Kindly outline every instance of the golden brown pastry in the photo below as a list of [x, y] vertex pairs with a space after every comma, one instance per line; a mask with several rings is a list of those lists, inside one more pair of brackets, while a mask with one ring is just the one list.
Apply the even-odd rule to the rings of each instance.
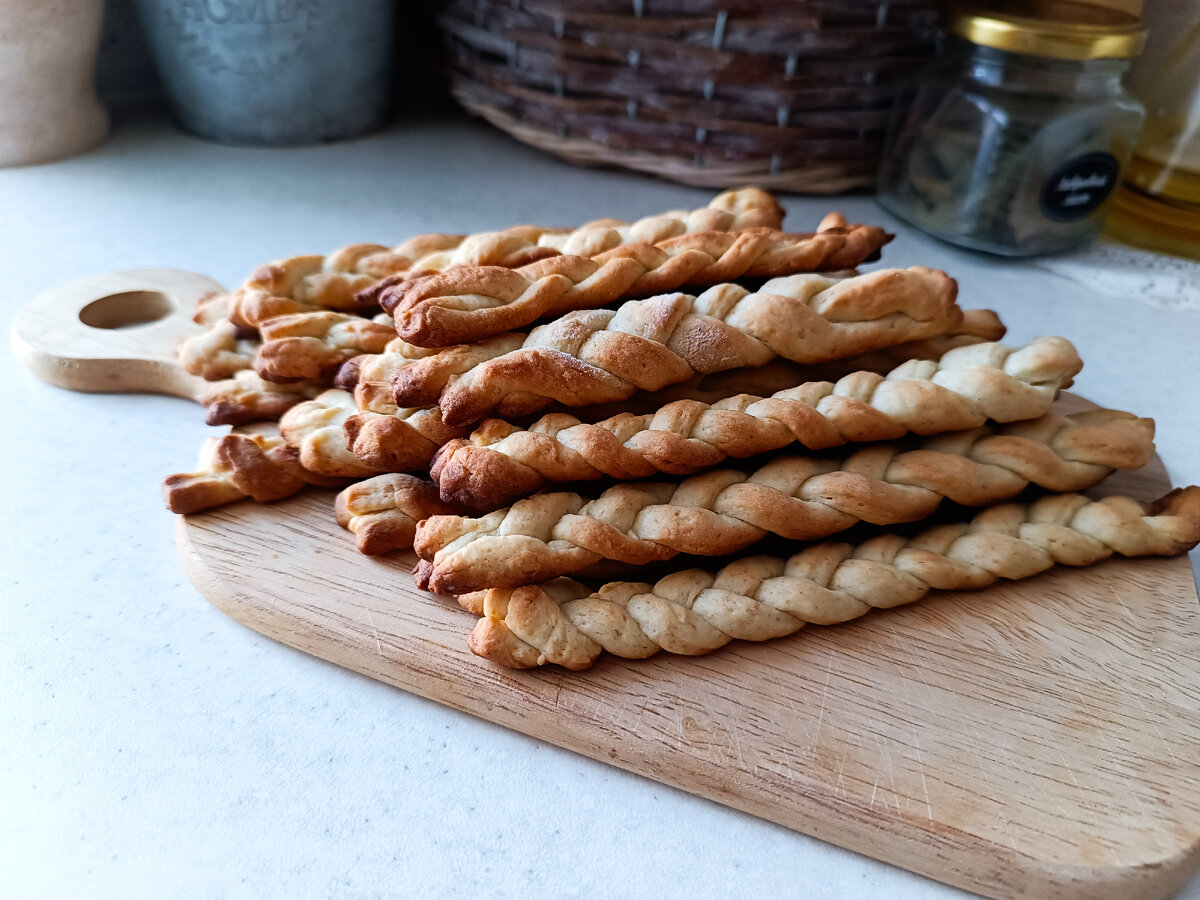
[[536, 491], [546, 483], [593, 480], [606, 476], [623, 480], [644, 478], [661, 473], [681, 475], [716, 466], [731, 457], [744, 458], [796, 444], [815, 451], [853, 442], [895, 440], [910, 433], [922, 435], [980, 427], [988, 420], [1010, 422], [1045, 415], [1060, 389], [1083, 367], [1073, 346], [1061, 337], [1040, 338], [1017, 350], [992, 342], [952, 350], [939, 360], [910, 360], [885, 375], [860, 370], [836, 382], [811, 382], [764, 397], [742, 394], [710, 404], [682, 399], [646, 415], [623, 414], [588, 425], [565, 413], [547, 415], [524, 430], [497, 419], [488, 419], [467, 438], [452, 440], [439, 450], [430, 471], [445, 500], [476, 509], [495, 509]]
[[891, 236], [876, 226], [857, 225], [811, 234], [788, 234], [768, 229], [752, 229], [735, 232], [694, 232], [656, 244], [627, 244], [593, 257], [568, 255], [545, 259], [517, 269], [490, 266], [462, 267], [404, 282], [391, 289], [383, 305], [392, 312], [397, 333], [407, 341], [423, 346], [444, 346], [477, 341], [573, 310], [597, 308], [623, 299], [647, 297], [689, 285], [705, 286], [747, 277], [774, 277], [798, 273], [851, 269], [874, 257]]
[[299, 461], [299, 451], [286, 443], [277, 432], [233, 433], [207, 439], [202, 448], [198, 465], [194, 472], [171, 475], [163, 481], [163, 493], [169, 510], [181, 514], [191, 514], [246, 498], [261, 502], [270, 502], [295, 494], [309, 484], [340, 488], [346, 480], [322, 476], [305, 470]]
[[1049, 495], [1028, 504], [1010, 503], [986, 509], [968, 523], [939, 525], [910, 538], [886, 534], [858, 544], [823, 542], [787, 558], [756, 556], [740, 559], [714, 573], [697, 569], [676, 572], [654, 583], [610, 583], [595, 591], [568, 579], [512, 589], [494, 589], [459, 598], [464, 607], [482, 616], [468, 640], [471, 651], [505, 667], [526, 668], [551, 663], [575, 670], [588, 668], [602, 651], [637, 660], [662, 651], [696, 656], [718, 649], [733, 639], [761, 641], [795, 633], [807, 623], [829, 625], [852, 620], [874, 609], [886, 609], [918, 601], [932, 590], [971, 590], [984, 588], [1001, 579], [1022, 580], [1057, 565], [1088, 566], [1113, 556], [1170, 556], [1183, 553], [1200, 543], [1200, 486], [1172, 491], [1148, 507], [1125, 496], [1110, 496], [1096, 502], [1078, 494]]
[[[591, 255], [626, 243], [657, 242], [688, 232], [780, 227], [784, 211], [770, 195], [753, 187], [718, 194], [706, 207], [690, 211], [673, 211], [631, 223], [608, 219], [594, 221], [575, 229], [550, 229], [526, 226], [468, 236], [436, 234], [421, 235], [391, 249], [377, 244], [354, 244], [327, 255], [298, 256], [258, 268], [242, 286], [232, 292], [207, 295], [198, 301], [194, 320], [210, 328], [180, 345], [179, 355], [186, 371], [209, 380], [225, 379], [254, 365], [260, 349], [258, 327], [278, 316], [329, 311], [368, 313], [379, 304], [378, 291], [412, 276], [436, 272], [458, 265], [518, 266], [563, 253]], [[261, 361], [263, 375], [274, 380], [315, 377], [294, 372], [336, 366], [336, 358], [376, 350], [379, 343], [368, 338], [355, 345], [355, 328], [341, 327], [343, 334], [328, 347], [317, 349], [318, 362], [292, 345], [276, 361], [269, 349]], [[320, 329], [320, 324], [295, 325], [295, 329]], [[832, 220], [827, 228], [845, 224], [843, 220]]]
[[285, 441], [297, 450], [299, 463], [308, 471], [325, 476], [349, 478], [365, 478], [380, 472], [359, 459], [348, 449], [344, 429], [346, 419], [357, 411], [353, 396], [344, 391], [330, 388], [311, 400], [300, 403], [288, 410], [279, 421], [280, 431]]
[[801, 363], [819, 363], [953, 331], [962, 322], [962, 312], [955, 303], [956, 283], [942, 272], [916, 267], [838, 279], [810, 274], [772, 280], [755, 293], [734, 284], [719, 285], [694, 298], [680, 293], [624, 303], [618, 310], [575, 311], [532, 331], [520, 349], [487, 361], [453, 380], [437, 398], [413, 386], [401, 374], [396, 381], [396, 401], [401, 406], [440, 404], [446, 423], [453, 425], [472, 423], [493, 412], [503, 419], [526, 415], [556, 401], [568, 406], [583, 406], [624, 399], [638, 390], [657, 390], [700, 374], [764, 364], [779, 356]]
[[715, 469], [675, 483], [621, 483], [589, 501], [573, 493], [540, 494], [479, 518], [436, 516], [420, 524], [414, 546], [422, 561], [416, 573], [419, 585], [442, 594], [541, 582], [580, 570], [605, 558], [638, 565], [668, 559], [681, 553], [715, 556], [739, 551], [770, 533], [792, 540], [813, 540], [841, 531], [861, 521], [879, 525], [916, 521], [930, 515], [944, 499], [968, 506], [983, 506], [1009, 499], [1031, 484], [1052, 491], [1077, 491], [1101, 481], [1115, 469], [1138, 468], [1153, 454], [1153, 422], [1124, 412], [1100, 409], [1066, 416], [1055, 414], [1002, 426], [992, 425], [906, 442], [870, 444], [842, 458], [781, 456], [750, 473], [728, 468]]
[[[413, 380], [423, 380], [427, 392], [435, 394], [454, 374], [465, 371], [480, 360], [519, 346], [524, 338], [521, 334], [503, 335], [479, 345], [466, 345], [441, 351], [418, 348], [396, 338], [386, 353], [356, 358], [341, 368], [338, 381], [353, 390], [359, 412], [346, 420], [345, 431], [352, 450], [364, 463], [381, 471], [411, 471], [428, 466], [438, 448], [452, 440], [466, 438], [471, 426], [446, 426], [438, 407], [396, 407], [391, 384], [400, 370], [413, 364], [414, 359], [430, 359], [414, 369]], [[653, 411], [668, 403], [692, 397], [714, 403], [734, 394], [768, 388], [781, 389], [799, 384], [809, 372], [823, 378], [828, 367], [806, 367], [779, 359], [762, 367], [701, 376], [658, 392], [640, 394], [614, 405], [616, 410], [590, 406], [581, 413], [596, 419], [632, 410]], [[828, 365], [855, 372], [858, 362], [865, 366], [885, 364], [884, 372], [902, 362], [905, 352], [924, 354], [1001, 336], [1004, 328], [989, 310], [972, 310], [964, 314], [975, 333], [961, 333], [903, 345]]]
[[963, 322], [951, 332], [926, 339], [907, 342], [857, 356], [815, 365], [802, 365], [779, 357], [764, 365], [701, 375], [656, 391], [639, 391], [626, 400], [586, 407], [578, 413], [590, 422], [629, 412], [640, 414], [653, 412], [669, 403], [684, 399], [712, 403], [743, 393], [764, 396], [811, 381], [835, 381], [857, 371], [886, 373], [910, 359], [937, 359], [953, 349], [983, 342], [995, 342], [1003, 339], [1006, 329], [998, 316], [990, 309], [963, 310]]
[[627, 242], [659, 241], [675, 235], [698, 230], [738, 230], [751, 227], [778, 228], [784, 211], [770, 195], [753, 187], [723, 193], [700, 210], [668, 212], [631, 223], [602, 219], [573, 230], [519, 226], [501, 231], [469, 235], [423, 235], [391, 248], [373, 244], [356, 244], [326, 256], [299, 256], [261, 267], [231, 296], [229, 318], [237, 325], [251, 328], [279, 315], [326, 310], [353, 311], [376, 305], [378, 298], [372, 290], [387, 278], [406, 278], [411, 272], [440, 271], [459, 265], [488, 265], [517, 266], [563, 252], [592, 255]]
[[354, 357], [366, 353], [381, 353], [395, 336], [391, 317], [383, 313], [371, 319], [360, 316], [329, 311], [278, 316], [260, 324], [261, 345], [257, 350], [253, 368], [264, 380], [281, 383], [307, 379], [322, 379], [328, 381], [342, 364]]
[[207, 384], [196, 399], [206, 408], [206, 425], [238, 425], [262, 421], [276, 421], [289, 409], [301, 401], [313, 399], [327, 388], [321, 382], [308, 380], [283, 384], [265, 381], [251, 369], [242, 369], [229, 378]]
[[379, 555], [411, 547], [417, 522], [429, 516], [453, 512], [455, 508], [441, 501], [435, 485], [426, 480], [403, 474], [390, 473], [373, 477], [349, 486], [338, 494], [336, 502], [336, 516], [338, 524], [355, 534], [358, 551], [368, 555]]
[[182, 341], [177, 352], [182, 367], [190, 374], [212, 381], [230, 378], [238, 372], [252, 367], [259, 344], [256, 332], [247, 333], [228, 320], [220, 320], [205, 331]]

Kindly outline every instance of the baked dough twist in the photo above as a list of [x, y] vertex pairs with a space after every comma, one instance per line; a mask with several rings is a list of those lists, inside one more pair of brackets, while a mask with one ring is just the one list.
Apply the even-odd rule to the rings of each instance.
[[[410, 471], [427, 466], [438, 448], [450, 441], [467, 437], [471, 426], [447, 426], [438, 407], [397, 408], [390, 384], [400, 369], [413, 364], [413, 355], [437, 358], [414, 369], [413, 379], [424, 379], [428, 392], [436, 394], [453, 373], [465, 371], [471, 359], [498, 355], [507, 340], [519, 347], [522, 335], [508, 335], [480, 345], [451, 348], [444, 357], [436, 350], [418, 348], [396, 339], [397, 352], [360, 357], [343, 366], [338, 381], [353, 389], [359, 412], [346, 420], [345, 429], [352, 450], [363, 462], [382, 471]], [[690, 398], [712, 403], [738, 393], [782, 389], [802, 383], [807, 375], [825, 378], [827, 368], [843, 374], [879, 364], [885, 372], [906, 358], [906, 352], [921, 357], [1003, 335], [1003, 327], [989, 310], [971, 310], [964, 313], [964, 325], [975, 330], [906, 344], [864, 356], [817, 367], [805, 367], [780, 359], [759, 368], [733, 370], [695, 378], [657, 392], [640, 394], [614, 405], [616, 411], [594, 406], [585, 411], [594, 418], [605, 418], [632, 410], [651, 412], [670, 402]], [[492, 500], [488, 509], [504, 504]]]
[[206, 409], [206, 425], [239, 425], [261, 421], [274, 421], [299, 402], [313, 399], [327, 388], [321, 382], [308, 380], [284, 384], [266, 382], [251, 369], [244, 369], [234, 373], [232, 377], [206, 385], [196, 398]]
[[300, 403], [288, 410], [279, 421], [280, 432], [287, 443], [296, 448], [300, 464], [309, 471], [320, 475], [349, 478], [363, 478], [378, 474], [380, 470], [363, 463], [347, 447], [344, 428], [347, 418], [356, 412], [353, 396], [344, 391], [333, 389], [325, 391], [312, 400]]
[[374, 289], [383, 281], [407, 278], [411, 272], [440, 271], [458, 265], [490, 265], [517, 266], [563, 252], [592, 255], [626, 242], [656, 242], [681, 233], [700, 230], [738, 230], [751, 227], [779, 228], [784, 211], [770, 195], [753, 187], [723, 193], [699, 210], [668, 212], [631, 223], [602, 219], [571, 230], [524, 226], [467, 236], [435, 234], [421, 235], [392, 248], [376, 244], [356, 244], [327, 255], [300, 256], [259, 267], [228, 301], [230, 319], [239, 326], [254, 327], [278, 315], [327, 310], [357, 311], [379, 303]]
[[574, 310], [597, 308], [624, 299], [647, 297], [689, 285], [711, 285], [747, 277], [775, 277], [804, 272], [847, 270], [878, 256], [879, 249], [892, 237], [876, 226], [857, 225], [811, 234], [786, 234], [768, 229], [751, 229], [738, 232], [694, 232], [656, 244], [627, 244], [594, 257], [567, 255], [545, 259], [517, 269], [490, 266], [463, 267], [408, 281], [391, 289], [381, 303], [393, 313], [397, 333], [406, 340], [422, 346], [447, 346], [479, 340]]
[[911, 433], [921, 435], [975, 428], [988, 421], [1009, 422], [1045, 415], [1060, 388], [1067, 386], [1083, 366], [1073, 346], [1063, 338], [1045, 337], [1016, 350], [991, 342], [951, 350], [939, 360], [910, 360], [885, 375], [859, 371], [834, 382], [810, 382], [764, 397], [742, 394], [711, 404], [682, 399], [645, 415], [623, 414], [588, 425], [565, 413], [547, 415], [525, 430], [496, 419], [487, 420], [467, 438], [450, 441], [437, 452], [430, 472], [445, 500], [476, 509], [494, 509], [539, 490], [545, 483], [593, 480], [606, 476], [622, 480], [645, 478], [660, 473], [681, 475], [716, 466], [730, 457], [743, 458], [797, 444], [812, 451], [854, 442], [894, 440]]
[[470, 650], [503, 666], [525, 668], [553, 663], [574, 670], [587, 669], [602, 650], [624, 658], [642, 659], [662, 651], [696, 656], [716, 650], [732, 640], [763, 641], [795, 633], [807, 624], [831, 625], [922, 599], [932, 590], [971, 590], [984, 588], [1001, 579], [1019, 580], [1059, 565], [1088, 566], [1113, 556], [1171, 556], [1185, 552], [1200, 543], [1200, 486], [1175, 490], [1147, 507], [1125, 496], [1110, 496], [1096, 502], [1078, 494], [1049, 495], [1027, 505], [1011, 503], [986, 509], [968, 523], [938, 525], [910, 538], [888, 533], [856, 545], [830, 542], [811, 546], [788, 558], [757, 556], [741, 559], [713, 573], [697, 569], [677, 572], [651, 584], [620, 582], [607, 584], [595, 592], [570, 579], [512, 589], [495, 589], [459, 598], [463, 606], [482, 617], [470, 635]]
[[345, 442], [351, 453], [364, 465], [378, 472], [402, 472], [426, 470], [437, 451], [448, 442], [463, 437], [470, 427], [452, 427], [445, 425], [439, 407], [417, 407], [392, 410], [389, 414], [362, 410], [346, 417], [342, 427]]
[[309, 484], [328, 487], [342, 487], [346, 479], [326, 477], [306, 470], [299, 462], [300, 451], [286, 442], [276, 430], [253, 433], [233, 432], [224, 436], [208, 438], [202, 448], [196, 471], [168, 476], [163, 483], [163, 493], [169, 510], [181, 514], [191, 514], [249, 497], [258, 502], [270, 502], [295, 494]]
[[[378, 304], [378, 292], [415, 274], [426, 274], [457, 265], [493, 265], [518, 266], [562, 252], [589, 255], [629, 242], [657, 242], [686, 232], [733, 230], [758, 227], [779, 228], [784, 211], [770, 195], [752, 187], [718, 194], [704, 209], [675, 211], [629, 223], [609, 219], [597, 220], [575, 229], [549, 229], [526, 226], [468, 236], [435, 234], [420, 235], [391, 249], [377, 244], [355, 244], [326, 255], [298, 256], [261, 267], [236, 291], [207, 295], [198, 301], [194, 321], [211, 327], [203, 334], [184, 342], [179, 351], [185, 370], [209, 380], [221, 380], [253, 365], [258, 350], [257, 327], [276, 316], [330, 310], [363, 312]], [[823, 227], [846, 224], [835, 213]]]
[[409, 370], [413, 383], [423, 384], [435, 394], [455, 375], [468, 370], [482, 360], [496, 356], [520, 345], [524, 335], [500, 335], [481, 344], [434, 350], [414, 347], [396, 339], [388, 353], [356, 358], [339, 370], [338, 383], [352, 386], [356, 411], [344, 420], [344, 431], [347, 445], [355, 456], [376, 471], [399, 472], [426, 468], [437, 449], [450, 440], [463, 437], [470, 431], [469, 426], [450, 427], [444, 423], [440, 408], [433, 406], [397, 407], [391, 382], [398, 372]]
[[338, 524], [355, 534], [357, 550], [367, 555], [381, 555], [392, 551], [411, 548], [417, 522], [430, 516], [454, 512], [455, 508], [441, 501], [435, 485], [426, 480], [403, 474], [389, 473], [370, 478], [349, 486], [338, 494], [336, 502], [336, 516]]
[[936, 359], [953, 349], [978, 343], [999, 341], [1005, 334], [1005, 327], [993, 310], [964, 310], [962, 324], [950, 332], [927, 339], [906, 342], [876, 351], [816, 365], [802, 365], [779, 357], [762, 366], [738, 368], [695, 377], [656, 391], [640, 391], [625, 400], [587, 407], [581, 414], [594, 421], [629, 412], [641, 414], [655, 411], [669, 403], [684, 399], [712, 403], [743, 393], [765, 396], [810, 381], [835, 381], [858, 370], [885, 373], [910, 359]]
[[[493, 411], [502, 418], [526, 415], [556, 401], [568, 406], [583, 406], [624, 399], [638, 390], [656, 390], [703, 373], [764, 364], [779, 356], [801, 363], [819, 363], [952, 331], [961, 324], [962, 312], [955, 303], [956, 283], [942, 272], [917, 267], [838, 279], [809, 274], [772, 280], [755, 294], [735, 284], [717, 285], [697, 297], [677, 294], [627, 302], [616, 310], [576, 311], [531, 331], [521, 349], [485, 362], [451, 382], [437, 400], [449, 425], [473, 423]], [[396, 378], [396, 401], [401, 406], [425, 405], [435, 401]]]
[[212, 381], [230, 378], [238, 372], [252, 367], [260, 343], [255, 332], [242, 329], [227, 320], [220, 320], [204, 331], [180, 342], [177, 353], [181, 366], [190, 374]]
[[423, 561], [416, 572], [418, 584], [442, 594], [541, 582], [582, 569], [604, 558], [637, 565], [668, 559], [680, 553], [714, 556], [736, 552], [771, 533], [793, 540], [810, 540], [834, 534], [862, 521], [878, 525], [916, 521], [933, 513], [944, 498], [968, 506], [986, 506], [1012, 497], [1031, 484], [1053, 491], [1078, 490], [1097, 483], [1114, 470], [1143, 466], [1153, 453], [1153, 422], [1128, 413], [1101, 409], [1065, 416], [1055, 414], [1002, 426], [992, 425], [925, 438], [920, 442], [870, 444], [843, 458], [787, 456], [777, 458], [750, 473], [722, 467], [679, 482], [618, 484], [591, 501], [572, 493], [543, 493], [477, 519], [443, 515], [426, 520], [419, 528], [414, 548]]
[[255, 354], [254, 369], [264, 380], [281, 383], [307, 379], [329, 379], [344, 362], [365, 353], [381, 353], [396, 336], [390, 315], [382, 314], [370, 319], [351, 314], [324, 311], [280, 316], [261, 323], [260, 331], [262, 342]]

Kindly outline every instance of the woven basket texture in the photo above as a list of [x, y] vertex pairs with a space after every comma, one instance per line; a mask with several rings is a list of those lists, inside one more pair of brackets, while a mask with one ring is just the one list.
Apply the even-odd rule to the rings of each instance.
[[462, 105], [519, 139], [580, 164], [622, 166], [693, 185], [723, 187], [752, 182], [776, 190], [829, 194], [872, 185], [887, 119], [898, 85], [934, 55], [939, 37], [939, 3], [928, 0], [487, 0], [449, 0], [439, 18], [449, 49], [452, 91]]

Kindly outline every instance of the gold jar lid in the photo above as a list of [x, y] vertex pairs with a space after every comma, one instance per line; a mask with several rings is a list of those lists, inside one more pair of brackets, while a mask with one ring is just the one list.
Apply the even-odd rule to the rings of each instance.
[[991, 5], [974, 4], [957, 12], [951, 19], [949, 31], [975, 44], [1027, 55], [1073, 60], [1135, 57], [1143, 50], [1147, 32], [1137, 17], [1117, 10], [1063, 0], [1027, 0]]

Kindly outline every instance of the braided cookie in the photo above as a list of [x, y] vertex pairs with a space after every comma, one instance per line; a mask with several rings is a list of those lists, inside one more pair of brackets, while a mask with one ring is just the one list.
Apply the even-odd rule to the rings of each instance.
[[251, 369], [244, 369], [234, 373], [230, 378], [208, 384], [197, 398], [206, 409], [206, 425], [238, 425], [259, 421], [274, 421], [299, 402], [313, 399], [327, 388], [321, 382], [303, 381], [285, 384], [280, 384], [264, 381]]
[[367, 555], [381, 555], [392, 551], [411, 548], [417, 523], [428, 516], [451, 513], [455, 509], [440, 500], [436, 487], [431, 482], [408, 475], [390, 473], [373, 477], [349, 486], [338, 494], [336, 502], [336, 516], [338, 524], [355, 534], [358, 551]]
[[345, 361], [365, 353], [381, 353], [396, 336], [391, 318], [384, 313], [369, 319], [357, 315], [325, 311], [281, 316], [263, 322], [260, 327], [262, 342], [255, 355], [254, 369], [264, 380], [283, 383], [306, 379], [329, 379]]
[[345, 445], [359, 462], [377, 472], [403, 472], [427, 469], [436, 452], [446, 443], [463, 437], [469, 427], [451, 427], [444, 424], [439, 407], [416, 407], [399, 409], [384, 413], [362, 410], [347, 416], [342, 424]]
[[794, 443], [812, 451], [854, 442], [894, 440], [911, 433], [921, 435], [979, 427], [987, 421], [1010, 422], [1045, 415], [1058, 392], [1083, 366], [1074, 348], [1065, 339], [1041, 337], [1017, 351], [994, 342], [963, 347], [945, 354], [940, 360], [910, 360], [885, 375], [862, 371], [831, 382], [809, 382], [765, 398], [744, 394], [709, 404], [688, 400], [675, 401], [648, 415], [623, 414], [589, 425], [568, 414], [549, 414], [525, 430], [496, 419], [486, 420], [469, 438], [450, 441], [438, 452], [430, 472], [445, 500], [478, 509], [493, 509], [534, 492], [547, 483], [592, 480], [607, 476], [623, 480], [643, 478], [660, 473], [687, 474], [720, 464], [729, 457], [742, 458], [783, 448]]
[[[809, 274], [771, 280], [756, 294], [734, 284], [717, 285], [697, 297], [675, 294], [624, 303], [618, 310], [575, 311], [532, 331], [520, 349], [475, 367], [448, 385], [438, 400], [447, 424], [473, 423], [493, 411], [503, 419], [528, 414], [556, 400], [568, 406], [582, 406], [625, 399], [638, 390], [654, 390], [703, 374], [741, 367], [762, 365], [779, 356], [801, 363], [820, 363], [952, 331], [960, 325], [963, 314], [955, 303], [957, 284], [944, 273], [917, 267], [838, 279]], [[430, 401], [411, 397], [398, 379], [396, 401], [403, 407]]]
[[987, 508], [968, 523], [936, 526], [912, 538], [886, 534], [858, 544], [821, 543], [788, 558], [757, 556], [738, 560], [714, 573], [693, 569], [669, 575], [655, 583], [610, 583], [595, 592], [569, 579], [513, 589], [494, 589], [459, 598], [464, 607], [483, 617], [470, 635], [470, 650], [500, 665], [523, 669], [552, 663], [576, 670], [588, 668], [602, 650], [624, 658], [643, 659], [663, 650], [674, 654], [699, 655], [714, 651], [734, 639], [761, 641], [793, 634], [807, 624], [831, 625], [855, 619], [876, 608], [886, 609], [918, 601], [932, 590], [972, 590], [986, 587], [1001, 579], [1021, 580], [1059, 565], [1088, 566], [1113, 556], [1172, 556], [1186, 552], [1200, 542], [1200, 486], [1176, 490], [1147, 507], [1125, 496], [1111, 496], [1095, 502], [1079, 494], [1047, 495], [1028, 505], [1013, 503]]
[[401, 472], [427, 468], [435, 452], [448, 441], [467, 436], [470, 426], [452, 427], [445, 425], [439, 407], [425, 405], [400, 408], [395, 403], [392, 381], [401, 371], [412, 370], [407, 374], [413, 384], [423, 385], [435, 398], [450, 378], [471, 368], [479, 362], [520, 346], [525, 335], [502, 335], [481, 344], [434, 350], [416, 347], [394, 338], [386, 353], [356, 357], [340, 369], [336, 382], [352, 390], [357, 410], [344, 419], [343, 428], [346, 445], [359, 460], [375, 472]]
[[[398, 408], [392, 387], [403, 369], [406, 396], [421, 398], [425, 404], [434, 403], [446, 382], [484, 360], [518, 348], [526, 337], [520, 334], [500, 335], [480, 344], [438, 349], [416, 347], [396, 337], [384, 353], [357, 357], [342, 366], [335, 381], [341, 388], [353, 391], [359, 412], [346, 420], [345, 429], [352, 450], [364, 463], [382, 472], [410, 471], [427, 466], [436, 450], [446, 442], [468, 436], [470, 426], [447, 426], [438, 408], [427, 405]], [[805, 367], [780, 359], [761, 367], [697, 376], [686, 383], [643, 394], [614, 405], [620, 409], [588, 408], [587, 413], [606, 418], [632, 408], [651, 412], [671, 401], [694, 398], [714, 402], [740, 392], [796, 386], [814, 371], [823, 378], [827, 367]], [[986, 339], [998, 339], [1004, 330], [993, 312], [972, 309], [964, 314], [964, 331], [903, 345], [828, 365], [848, 372], [883, 364], [882, 372], [894, 367], [910, 353], [919, 357]], [[401, 421], [388, 421], [396, 415]]]
[[690, 211], [673, 211], [632, 223], [600, 220], [573, 230], [524, 226], [467, 236], [432, 234], [419, 236], [392, 248], [374, 244], [355, 244], [327, 256], [300, 256], [261, 267], [231, 296], [229, 318], [239, 326], [254, 327], [277, 315], [328, 310], [353, 311], [378, 304], [374, 289], [383, 281], [407, 278], [410, 272], [439, 271], [458, 265], [489, 265], [518, 266], [562, 252], [591, 255], [629, 241], [657, 241], [694, 230], [738, 230], [751, 227], [778, 228], [784, 212], [769, 194], [750, 188], [718, 195], [706, 208]]
[[983, 506], [1011, 498], [1031, 484], [1053, 491], [1074, 491], [1093, 485], [1116, 469], [1138, 468], [1153, 454], [1153, 421], [1103, 408], [1068, 416], [1049, 414], [1038, 419], [1001, 426], [992, 425], [925, 438], [920, 442], [870, 444], [843, 458], [790, 456], [778, 457], [751, 473], [719, 468], [676, 483], [619, 484], [590, 501], [572, 493], [540, 494], [479, 518], [436, 516], [420, 524], [414, 548], [424, 562], [417, 567], [418, 584], [442, 594], [541, 582], [582, 569], [604, 558], [637, 565], [668, 559], [681, 553], [714, 556], [736, 552], [771, 533], [796, 541], [825, 537], [863, 521], [880, 526], [915, 521], [930, 515], [945, 498], [966, 506]]
[[[410, 385], [420, 385], [418, 396], [434, 398], [452, 375], [464, 371], [475, 363], [520, 345], [524, 335], [502, 335], [479, 345], [466, 345], [441, 351], [419, 348], [396, 339], [396, 352], [357, 357], [339, 371], [338, 382], [353, 390], [359, 412], [346, 420], [345, 429], [350, 448], [360, 460], [379, 471], [398, 472], [427, 467], [436, 451], [445, 443], [468, 436], [471, 426], [446, 426], [439, 407], [426, 406], [397, 408], [389, 382], [419, 359], [426, 359], [405, 375]], [[676, 400], [696, 397], [713, 402], [765, 384], [783, 388], [796, 386], [813, 369], [778, 359], [762, 367], [700, 376], [687, 383], [613, 404], [622, 408], [614, 412], [598, 407], [589, 408], [586, 413], [606, 418], [632, 407], [649, 411]], [[904, 348], [921, 355], [943, 345], [949, 348], [967, 340], [979, 341], [978, 336], [956, 335], [898, 346], [882, 352], [834, 364], [855, 371], [855, 361], [868, 365], [886, 362], [891, 369], [903, 357]], [[983, 313], [985, 334], [1000, 336], [1004, 330], [990, 311], [968, 311], [966, 319]], [[508, 501], [491, 500], [487, 508], [494, 508]]]
[[249, 497], [259, 502], [269, 502], [295, 494], [309, 484], [328, 487], [341, 487], [346, 480], [318, 475], [306, 470], [300, 463], [298, 449], [290, 445], [277, 433], [235, 433], [207, 439], [202, 448], [196, 471], [168, 476], [163, 483], [163, 492], [168, 508], [175, 513], [190, 514]]
[[238, 372], [252, 367], [260, 343], [255, 332], [242, 329], [226, 319], [215, 323], [207, 330], [182, 341], [176, 350], [181, 366], [190, 374], [212, 381], [230, 378]]
[[[335, 383], [343, 389], [357, 391], [360, 386], [367, 384], [385, 388], [392, 404], [402, 406], [432, 405], [450, 381], [488, 360], [501, 356], [521, 347], [527, 336], [518, 332], [496, 336], [480, 343], [438, 349], [416, 348], [398, 339], [388, 345], [390, 351], [376, 355], [366, 355], [349, 360], [338, 372]], [[411, 401], [399, 404], [396, 399], [401, 394], [396, 385], [403, 385], [403, 395]], [[376, 388], [369, 389], [364, 399], [372, 399]], [[376, 409], [376, 405], [363, 405], [363, 409]]]
[[950, 350], [984, 342], [996, 342], [1005, 336], [1005, 327], [993, 310], [963, 310], [963, 323], [951, 332], [926, 339], [907, 342], [861, 355], [817, 365], [801, 365], [779, 357], [759, 367], [740, 368], [694, 377], [686, 381], [655, 391], [641, 391], [622, 401], [590, 406], [582, 412], [590, 422], [625, 413], [651, 413], [670, 403], [683, 399], [712, 403], [743, 393], [764, 396], [811, 381], [835, 381], [854, 372], [867, 371], [884, 374], [911, 359], [938, 359]]
[[299, 462], [307, 470], [320, 475], [348, 478], [361, 478], [379, 474], [379, 470], [362, 462], [347, 447], [344, 428], [347, 418], [356, 412], [353, 396], [344, 391], [333, 389], [324, 392], [312, 400], [300, 403], [288, 410], [280, 419], [279, 426], [284, 440], [297, 450]]
[[812, 234], [791, 235], [764, 228], [736, 232], [700, 232], [683, 235], [657, 244], [628, 244], [595, 256], [558, 256], [515, 269], [496, 267], [464, 267], [398, 284], [383, 305], [392, 311], [397, 333], [406, 340], [424, 346], [446, 346], [479, 340], [566, 312], [599, 307], [624, 299], [650, 296], [690, 285], [710, 285], [746, 277], [773, 277], [805, 272], [851, 269], [874, 257], [891, 236], [875, 226], [858, 225]]
[[[456, 265], [498, 265], [515, 267], [564, 252], [579, 255], [600, 253], [627, 242], [657, 242], [693, 231], [733, 231], [749, 228], [779, 228], [784, 211], [770, 195], [753, 187], [721, 193], [705, 207], [690, 211], [673, 211], [629, 223], [609, 219], [593, 221], [577, 229], [549, 229], [526, 226], [468, 236], [435, 234], [420, 235], [392, 248], [374, 244], [354, 244], [328, 255], [302, 255], [260, 267], [234, 292], [209, 295], [198, 301], [194, 321], [210, 326], [209, 331], [186, 342], [180, 351], [185, 370], [210, 380], [223, 379], [253, 365], [258, 348], [256, 328], [276, 316], [332, 310], [358, 313], [379, 305], [378, 292], [417, 273], [437, 272]], [[845, 225], [844, 220], [831, 218], [834, 226]]]

